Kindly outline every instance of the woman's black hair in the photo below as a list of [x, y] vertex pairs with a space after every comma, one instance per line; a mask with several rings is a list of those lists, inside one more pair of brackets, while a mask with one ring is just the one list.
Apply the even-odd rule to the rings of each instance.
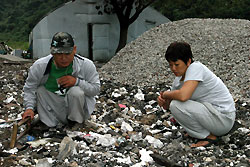
[[190, 45], [188, 43], [184, 42], [174, 42], [170, 44], [166, 51], [165, 56], [165, 57], [168, 62], [171, 61], [175, 62], [179, 59], [183, 61], [186, 65], [189, 59], [191, 59], [191, 64], [193, 61], [193, 56]]

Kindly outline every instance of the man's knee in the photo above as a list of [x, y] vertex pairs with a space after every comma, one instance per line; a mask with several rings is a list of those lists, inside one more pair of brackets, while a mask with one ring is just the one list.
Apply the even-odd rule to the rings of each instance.
[[42, 85], [43, 86], [39, 86], [37, 89], [37, 94], [43, 93], [44, 92], [44, 88], [46, 88]]
[[75, 97], [80, 97], [84, 96], [84, 91], [78, 86], [74, 86], [70, 88], [67, 94], [70, 96]]

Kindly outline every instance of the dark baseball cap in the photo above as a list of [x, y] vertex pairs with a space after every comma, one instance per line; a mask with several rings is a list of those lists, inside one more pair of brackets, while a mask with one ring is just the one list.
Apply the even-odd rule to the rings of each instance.
[[74, 41], [72, 37], [69, 33], [65, 32], [58, 32], [53, 36], [51, 44], [51, 54], [58, 54], [56, 53], [63, 54], [68, 54], [72, 53], [74, 46]]

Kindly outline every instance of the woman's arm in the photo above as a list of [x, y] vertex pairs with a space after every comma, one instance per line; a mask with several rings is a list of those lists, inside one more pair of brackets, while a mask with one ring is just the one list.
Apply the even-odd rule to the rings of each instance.
[[173, 100], [186, 101], [190, 99], [193, 93], [197, 87], [199, 82], [195, 80], [187, 80], [189, 81], [185, 81], [182, 87], [180, 88], [182, 89], [170, 91], [164, 91], [162, 97], [163, 99], [168, 100], [166, 99]]

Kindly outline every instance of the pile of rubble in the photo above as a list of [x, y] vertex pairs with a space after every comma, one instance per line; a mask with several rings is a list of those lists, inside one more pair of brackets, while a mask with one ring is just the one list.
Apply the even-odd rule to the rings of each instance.
[[[17, 120], [21, 119], [22, 107], [22, 87], [30, 64], [4, 64], [1, 61], [1, 70], [2, 72], [0, 84], [1, 88], [0, 115], [0, 165], [5, 167], [10, 166], [34, 166], [38, 167], [67, 166], [73, 167], [82, 166], [90, 167], [119, 166], [123, 167], [126, 166], [139, 167], [148, 166], [152, 167], [169, 166], [248, 166], [250, 154], [249, 146], [250, 142], [249, 129], [249, 104], [239, 101], [236, 102], [237, 106], [237, 126], [234, 131], [225, 136], [221, 137], [219, 143], [208, 148], [200, 147], [193, 149], [188, 146], [197, 140], [184, 136], [184, 131], [179, 125], [172, 121], [170, 112], [164, 110], [157, 105], [156, 98], [161, 90], [170, 89], [163, 84], [159, 85], [144, 87], [117, 84], [110, 81], [102, 80], [101, 92], [97, 99], [96, 109], [92, 115], [90, 120], [83, 125], [76, 125], [71, 128], [67, 127], [60, 127], [48, 129], [38, 125], [34, 126], [32, 131], [18, 141], [15, 148], [11, 149], [9, 147], [13, 122]], [[25, 127], [20, 127], [19, 131], [23, 131]]]

